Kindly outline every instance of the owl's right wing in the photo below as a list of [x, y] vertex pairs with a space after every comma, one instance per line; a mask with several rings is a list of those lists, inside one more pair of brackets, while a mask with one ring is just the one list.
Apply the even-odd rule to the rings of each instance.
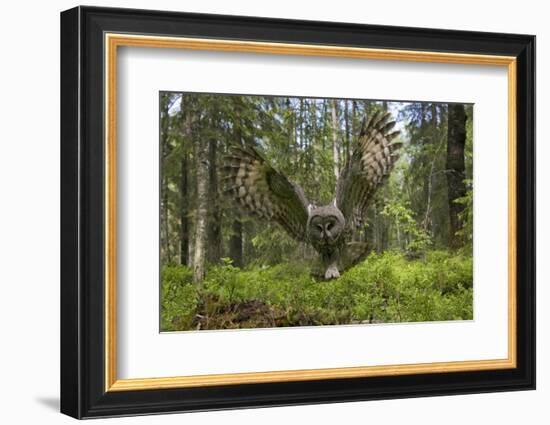
[[398, 157], [398, 150], [402, 143], [391, 142], [401, 132], [392, 130], [395, 125], [395, 121], [390, 121], [391, 114], [378, 112], [373, 115], [367, 125], [363, 125], [357, 142], [337, 182], [336, 195], [336, 204], [343, 214], [346, 220], [348, 228], [352, 230], [361, 226], [368, 206], [376, 191], [389, 175]]
[[269, 221], [274, 221], [284, 228], [289, 235], [299, 241], [306, 241], [308, 214], [308, 203], [301, 187], [291, 181], [284, 175], [273, 168], [257, 151], [253, 146], [243, 146], [231, 144], [223, 162], [222, 169], [224, 175], [223, 180], [223, 192], [230, 197], [243, 209], [250, 214]]

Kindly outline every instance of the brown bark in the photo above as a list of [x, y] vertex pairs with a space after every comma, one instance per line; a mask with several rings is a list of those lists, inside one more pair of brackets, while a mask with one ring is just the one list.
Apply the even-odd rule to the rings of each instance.
[[333, 171], [337, 181], [339, 177], [340, 166], [340, 162], [339, 141], [338, 142], [339, 129], [338, 117], [337, 102], [333, 98], [332, 103], [331, 113], [332, 119], [332, 138], [333, 146], [332, 144], [333, 152]]
[[305, 147], [304, 128], [304, 102], [303, 98], [300, 98], [299, 105], [299, 112], [300, 118], [299, 127], [300, 137], [299, 144], [301, 152], [299, 153], [303, 153], [302, 152]]
[[197, 206], [195, 216], [195, 227], [193, 263], [193, 279], [195, 283], [199, 283], [203, 280], [205, 271], [206, 243], [206, 235], [208, 208], [208, 144], [199, 140], [197, 144], [196, 182]]
[[232, 234], [229, 243], [229, 247], [230, 257], [232, 260], [232, 264], [236, 267], [243, 267], [243, 240], [242, 236], [243, 228], [240, 218], [237, 218], [233, 221], [231, 230]]
[[[161, 179], [161, 251], [164, 257], [163, 262], [171, 263], [172, 259], [172, 255], [170, 243], [169, 215], [168, 194], [168, 177], [164, 172]], [[167, 157], [171, 152], [171, 148], [169, 141], [170, 117], [168, 113], [169, 109], [169, 95], [164, 93], [161, 102], [161, 149], [162, 163], [165, 163]]]
[[193, 121], [193, 116], [190, 103], [186, 96], [182, 94], [181, 101], [182, 121], [183, 133], [184, 137], [183, 144], [183, 151], [180, 163], [180, 188], [179, 186], [180, 197], [180, 264], [185, 265], [189, 265], [190, 261], [189, 254], [190, 234], [189, 211], [190, 202], [189, 191], [189, 161], [187, 147], [193, 144], [192, 137], [193, 133], [192, 129]]
[[342, 162], [345, 164], [347, 161], [350, 155], [350, 141], [351, 139], [350, 134], [350, 130], [351, 126], [350, 125], [349, 108], [348, 101], [346, 100], [344, 101], [345, 107], [344, 111], [345, 129], [345, 141], [344, 158]]
[[353, 100], [352, 103], [352, 141], [354, 136], [355, 137], [356, 137], [358, 132], [357, 125], [357, 119], [358, 121], [357, 112], [357, 101]]
[[208, 222], [208, 234], [207, 238], [208, 242], [207, 256], [209, 263], [217, 263], [220, 259], [222, 255], [221, 248], [222, 244], [221, 225], [221, 211], [219, 207], [218, 192], [217, 152], [217, 140], [213, 138], [209, 142], [208, 153], [209, 175], [208, 195], [209, 199], [208, 203], [210, 211], [210, 214]]
[[[430, 113], [431, 137], [424, 143], [429, 143], [433, 144], [437, 142], [438, 144], [435, 154], [433, 155], [429, 164], [429, 172], [425, 177], [424, 185], [424, 189], [426, 209], [422, 223], [423, 228], [428, 232], [432, 233], [433, 225], [434, 219], [433, 221], [432, 199], [435, 168], [435, 164], [441, 148], [443, 147], [444, 140], [436, 140], [435, 138], [437, 130], [437, 108], [435, 104], [431, 104]], [[424, 164], [426, 168], [428, 168], [428, 164]]]
[[465, 163], [464, 154], [466, 138], [466, 115], [464, 105], [460, 104], [449, 104], [448, 109], [447, 157], [446, 163], [447, 173], [449, 216], [450, 220], [449, 237], [451, 248], [456, 248], [460, 246], [460, 241], [456, 234], [461, 227], [460, 214], [463, 209], [463, 205], [457, 203], [456, 200], [466, 195], [466, 187], [464, 182], [465, 176]]
[[[243, 228], [241, 218], [241, 213], [236, 207], [233, 211], [233, 215], [234, 219], [231, 225], [231, 236], [229, 242], [229, 256], [232, 260], [232, 264], [236, 267], [243, 267]], [[242, 129], [243, 125], [242, 112], [242, 105], [238, 99], [234, 97], [234, 127], [233, 138], [237, 144], [243, 144], [243, 133]]]
[[180, 215], [180, 264], [184, 265], [188, 265], [189, 261], [189, 221], [188, 212], [189, 208], [188, 185], [188, 157], [187, 153], [183, 153], [180, 165], [181, 174], [180, 183], [180, 198], [181, 202]]
[[[324, 132], [327, 125], [327, 120], [328, 122], [327, 116], [328, 112], [327, 101], [326, 99], [323, 99], [322, 108], [321, 120], [323, 131]], [[326, 141], [325, 137], [322, 137], [322, 149], [325, 150], [326, 148]]]

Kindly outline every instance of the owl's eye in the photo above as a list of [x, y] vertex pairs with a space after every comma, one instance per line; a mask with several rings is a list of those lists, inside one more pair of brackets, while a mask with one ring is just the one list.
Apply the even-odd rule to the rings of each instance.
[[322, 232], [323, 230], [323, 226], [321, 224], [317, 224], [316, 226], [319, 230], [320, 231]]
[[332, 221], [328, 223], [327, 226], [327, 230], [330, 231], [334, 226], [334, 221], [333, 223]]

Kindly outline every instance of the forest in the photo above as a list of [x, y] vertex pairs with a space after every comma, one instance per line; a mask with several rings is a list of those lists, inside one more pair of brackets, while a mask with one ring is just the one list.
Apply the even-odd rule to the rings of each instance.
[[[473, 185], [472, 128], [473, 106], [469, 104], [208, 94], [196, 93], [160, 92], [160, 256], [161, 262], [160, 331], [169, 331], [425, 321], [468, 320], [473, 319]], [[379, 111], [389, 112], [396, 123], [402, 145], [399, 159], [385, 184], [378, 189], [367, 211], [363, 226], [357, 237], [369, 247], [369, 256], [337, 279], [321, 282], [311, 274], [312, 249], [290, 237], [278, 224], [252, 217], [241, 210], [223, 193], [220, 172], [224, 156], [231, 144], [255, 146], [274, 168], [302, 187], [308, 200], [320, 204], [329, 204], [335, 195], [335, 185], [343, 166], [353, 152], [363, 120]]]

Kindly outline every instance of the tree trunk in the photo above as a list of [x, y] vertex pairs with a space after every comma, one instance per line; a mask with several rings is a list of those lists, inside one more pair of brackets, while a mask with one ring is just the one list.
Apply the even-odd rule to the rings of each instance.
[[333, 162], [334, 164], [333, 166], [334, 174], [337, 181], [339, 177], [340, 166], [339, 147], [338, 135], [339, 131], [338, 115], [337, 106], [337, 102], [333, 98], [332, 102], [332, 106], [331, 110], [332, 116], [332, 124], [333, 158]]
[[[168, 177], [166, 172], [164, 172], [161, 179], [161, 231], [161, 252], [164, 258], [162, 263], [172, 263], [172, 256], [170, 242], [170, 229], [169, 216], [168, 193]], [[169, 143], [170, 116], [168, 112], [169, 110], [170, 94], [164, 94], [161, 103], [161, 149], [162, 163], [166, 163], [166, 159], [171, 152], [171, 147]]]
[[446, 161], [448, 193], [449, 217], [450, 218], [449, 235], [450, 244], [451, 248], [456, 248], [460, 246], [460, 241], [456, 234], [462, 225], [459, 216], [463, 209], [462, 205], [456, 202], [457, 199], [466, 195], [466, 187], [464, 182], [465, 176], [465, 161], [464, 154], [466, 138], [466, 115], [464, 105], [460, 104], [449, 104], [448, 109], [447, 157]]
[[[380, 222], [379, 220], [380, 234], [380, 252], [383, 252], [387, 250], [389, 245], [389, 221], [387, 217], [379, 213]], [[384, 199], [388, 199], [389, 195], [388, 185], [384, 185], [383, 189], [384, 195]], [[381, 212], [384, 208], [381, 204]]]
[[[229, 242], [229, 256], [232, 260], [232, 264], [236, 267], [243, 267], [243, 228], [241, 218], [241, 213], [238, 208], [234, 208], [233, 213], [234, 219], [231, 226], [231, 236]], [[238, 98], [234, 98], [234, 131], [233, 135], [235, 142], [239, 145], [243, 143], [243, 133], [242, 129], [243, 125], [242, 112], [242, 105]]]
[[[309, 116], [311, 121], [310, 134], [308, 134], [308, 138], [309, 142], [308, 147], [307, 173], [311, 175], [311, 169], [315, 167], [315, 156], [314, 154], [315, 150], [314, 145], [317, 138], [317, 109], [316, 100], [312, 100], [309, 110]], [[313, 173], [315, 182], [317, 187], [318, 179], [316, 173]]]
[[357, 121], [358, 119], [357, 114], [358, 116], [357, 105], [357, 101], [353, 100], [352, 103], [352, 140], [356, 137], [358, 136], [358, 125]]
[[181, 171], [180, 188], [180, 198], [181, 202], [180, 213], [180, 264], [184, 265], [188, 265], [189, 259], [189, 218], [188, 214], [189, 208], [189, 198], [188, 194], [189, 190], [188, 183], [188, 154], [184, 152], [180, 164]]
[[230, 241], [229, 242], [229, 255], [232, 260], [232, 264], [236, 267], [243, 267], [243, 241], [242, 234], [243, 230], [242, 225], [240, 218], [236, 218], [232, 224]]
[[300, 155], [302, 155], [305, 147], [304, 128], [304, 102], [303, 98], [300, 98], [299, 105], [299, 130], [300, 138], [299, 142], [300, 150]]
[[190, 231], [189, 214], [190, 205], [189, 186], [189, 160], [188, 147], [193, 144], [193, 131], [192, 127], [194, 118], [191, 111], [189, 98], [182, 94], [181, 101], [183, 136], [183, 151], [180, 163], [180, 185], [179, 185], [180, 199], [180, 265], [189, 265], [190, 261], [189, 256]]
[[221, 248], [222, 244], [221, 235], [221, 211], [219, 207], [218, 192], [217, 152], [217, 139], [211, 138], [209, 142], [208, 152], [209, 174], [209, 182], [208, 195], [209, 199], [208, 204], [211, 211], [208, 222], [208, 241], [207, 258], [210, 263], [217, 263], [221, 257]]
[[350, 155], [350, 127], [351, 129], [350, 122], [348, 101], [346, 100], [344, 101], [345, 107], [344, 113], [345, 127], [345, 141], [344, 160], [342, 161], [345, 165], [348, 160]]
[[[433, 144], [438, 143], [435, 153], [432, 156], [429, 165], [429, 173], [425, 175], [424, 187], [424, 191], [426, 208], [422, 225], [425, 231], [433, 235], [434, 212], [432, 206], [432, 200], [434, 181], [435, 166], [440, 152], [440, 149], [443, 148], [443, 140], [436, 140], [437, 132], [437, 108], [435, 103], [432, 103], [430, 110], [430, 116], [431, 114], [430, 123], [431, 127], [429, 143]], [[424, 164], [427, 169], [429, 164]]]
[[195, 283], [199, 283], [203, 280], [205, 271], [206, 243], [207, 216], [208, 212], [208, 144], [203, 141], [199, 140], [197, 148], [196, 179], [196, 185], [197, 203], [195, 225], [195, 237], [193, 261], [193, 279]]
[[[327, 123], [328, 119], [327, 118], [327, 101], [323, 98], [322, 105], [322, 110], [321, 119], [323, 130], [324, 133]], [[326, 141], [324, 135], [322, 138], [322, 150], [324, 151], [326, 148]]]
[[[428, 104], [422, 103], [420, 106], [420, 127], [422, 136], [420, 140], [423, 152], [431, 150], [429, 146], [432, 142], [433, 133], [428, 132], [428, 126], [431, 121], [428, 121]], [[424, 170], [423, 184], [422, 188], [423, 192], [423, 199], [422, 204], [425, 208], [423, 215], [424, 215], [424, 219], [422, 221], [422, 227], [428, 232], [430, 231], [429, 227], [430, 211], [430, 189], [431, 175], [425, 171]], [[430, 166], [428, 164], [429, 158], [427, 154], [422, 154], [420, 157], [421, 167], [425, 170]]]

